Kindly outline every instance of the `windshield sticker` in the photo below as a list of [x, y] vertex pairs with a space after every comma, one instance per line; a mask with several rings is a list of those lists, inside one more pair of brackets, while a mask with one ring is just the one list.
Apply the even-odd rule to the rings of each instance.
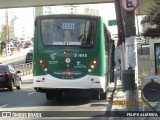
[[63, 45], [63, 43], [61, 42], [53, 42], [53, 45]]
[[81, 42], [53, 42], [53, 45], [81, 45]]
[[69, 45], [81, 45], [81, 42], [69, 42]]
[[62, 29], [75, 29], [75, 24], [73, 23], [62, 23]]

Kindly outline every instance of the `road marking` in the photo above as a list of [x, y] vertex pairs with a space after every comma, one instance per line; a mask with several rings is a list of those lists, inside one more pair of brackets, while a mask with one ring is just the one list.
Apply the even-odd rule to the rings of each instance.
[[8, 105], [9, 104], [5, 104], [1, 106], [0, 107], [1, 108], [2, 108]]
[[34, 92], [32, 92], [30, 93], [26, 94], [29, 95], [36, 93]]

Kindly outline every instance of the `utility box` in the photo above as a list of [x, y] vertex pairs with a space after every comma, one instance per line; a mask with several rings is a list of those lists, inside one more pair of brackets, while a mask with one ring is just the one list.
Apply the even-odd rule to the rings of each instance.
[[122, 89], [123, 91], [130, 90], [135, 90], [136, 86], [135, 88], [135, 70], [123, 70], [122, 73]]

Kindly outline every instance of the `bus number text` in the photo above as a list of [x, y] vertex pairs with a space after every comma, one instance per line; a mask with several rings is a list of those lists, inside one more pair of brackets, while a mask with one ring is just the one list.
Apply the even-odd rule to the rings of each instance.
[[75, 54], [75, 57], [81, 57], [79, 58], [86, 57], [87, 57], [87, 54]]

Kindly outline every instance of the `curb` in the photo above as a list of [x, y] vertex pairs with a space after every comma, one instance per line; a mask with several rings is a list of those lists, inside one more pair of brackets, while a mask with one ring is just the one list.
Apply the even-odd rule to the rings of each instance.
[[33, 79], [33, 74], [28, 74], [30, 75], [21, 76], [21, 79], [24, 80], [29, 79]]

